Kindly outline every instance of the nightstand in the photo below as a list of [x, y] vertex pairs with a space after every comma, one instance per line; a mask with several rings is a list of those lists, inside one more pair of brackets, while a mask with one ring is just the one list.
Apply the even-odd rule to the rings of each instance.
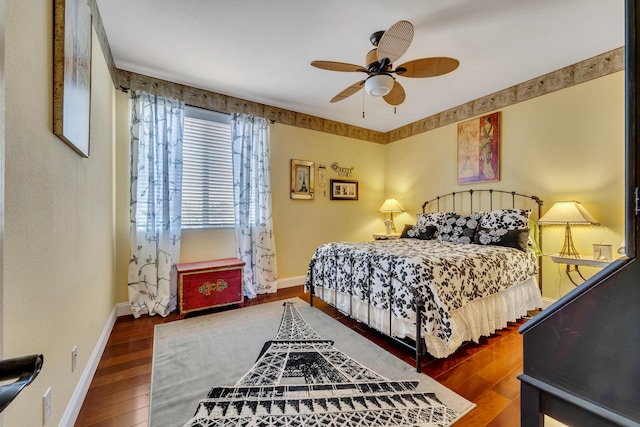
[[374, 233], [373, 236], [374, 240], [392, 240], [399, 239], [400, 237], [400, 233], [394, 233], [390, 234], [384, 233]]
[[585, 266], [599, 268], [603, 268], [609, 265], [612, 261], [593, 260], [591, 255], [586, 255], [585, 258], [564, 257], [556, 254], [551, 255], [545, 255], [550, 257], [554, 263], [561, 264], [566, 264], [566, 268], [565, 271], [571, 282], [576, 286], [579, 285], [574, 280], [570, 273], [575, 271], [583, 281], [586, 280], [582, 275], [579, 269], [580, 266]]

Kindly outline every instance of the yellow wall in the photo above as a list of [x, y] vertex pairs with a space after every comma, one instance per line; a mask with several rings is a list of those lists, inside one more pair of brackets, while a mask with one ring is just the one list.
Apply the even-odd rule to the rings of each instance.
[[[284, 278], [306, 274], [306, 269], [314, 250], [319, 244], [331, 241], [347, 241], [372, 240], [372, 233], [384, 231], [384, 216], [376, 211], [384, 201], [384, 155], [385, 149], [383, 145], [282, 125], [274, 125], [271, 130], [271, 168], [273, 213], [279, 277]], [[327, 169], [326, 193], [316, 185], [316, 194], [314, 200], [290, 199], [290, 159], [314, 161], [317, 167], [322, 163]], [[330, 200], [329, 187], [330, 179], [343, 179], [330, 167], [333, 162], [345, 167], [355, 167], [352, 179], [359, 181], [359, 201], [342, 201]]]
[[[5, 167], [3, 172], [5, 187], [3, 270], [3, 357], [8, 358], [37, 353], [44, 353], [44, 367], [39, 377], [3, 412], [4, 426], [42, 426], [42, 397], [48, 387], [52, 387], [52, 415], [46, 425], [58, 425], [90, 356], [116, 302], [115, 269], [114, 220], [114, 123], [115, 119], [114, 88], [94, 33], [91, 120], [91, 158], [83, 159], [52, 133], [52, 102], [53, 0], [5, 2]], [[78, 364], [75, 372], [71, 373], [71, 349], [78, 345]]]
[[[408, 212], [419, 212], [421, 203], [434, 196], [459, 189], [486, 188], [518, 191], [539, 196], [544, 202], [543, 213], [559, 200], [578, 200], [602, 223], [601, 227], [573, 227], [573, 235], [577, 250], [583, 254], [592, 254], [592, 244], [602, 242], [612, 244], [616, 250], [624, 235], [624, 184], [625, 180], [624, 145], [625, 138], [624, 117], [624, 72], [620, 72], [501, 109], [501, 178], [500, 182], [458, 186], [456, 179], [456, 123], [388, 145], [386, 153], [386, 193], [395, 193]], [[564, 274], [564, 267], [552, 263], [547, 257], [543, 257], [543, 296], [555, 299], [569, 291], [573, 287]], [[564, 227], [545, 227], [543, 252], [558, 253], [563, 243]], [[406, 213], [397, 219], [413, 224], [414, 217]], [[585, 274], [591, 275], [598, 270], [584, 267]]]

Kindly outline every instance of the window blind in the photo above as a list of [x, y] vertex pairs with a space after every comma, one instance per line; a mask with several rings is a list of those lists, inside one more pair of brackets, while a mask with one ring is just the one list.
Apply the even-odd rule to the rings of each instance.
[[234, 225], [234, 208], [231, 135], [230, 116], [223, 114], [188, 106], [185, 110], [183, 146], [182, 207], [182, 229], [189, 229], [231, 227]]

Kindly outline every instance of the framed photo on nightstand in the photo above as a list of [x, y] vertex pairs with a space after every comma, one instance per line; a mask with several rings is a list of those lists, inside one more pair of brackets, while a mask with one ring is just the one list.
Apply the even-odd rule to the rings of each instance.
[[593, 244], [593, 259], [600, 261], [612, 261], [612, 245], [608, 244], [604, 244], [600, 243], [601, 244]]

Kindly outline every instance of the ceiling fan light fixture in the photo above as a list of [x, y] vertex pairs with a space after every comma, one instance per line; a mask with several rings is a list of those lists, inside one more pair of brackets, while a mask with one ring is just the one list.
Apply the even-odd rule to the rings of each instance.
[[367, 93], [373, 96], [381, 97], [386, 95], [392, 90], [394, 83], [394, 78], [387, 74], [379, 74], [368, 77], [365, 83], [365, 89]]
[[365, 66], [333, 61], [312, 61], [311, 66], [331, 71], [350, 72], [361, 72], [366, 73], [368, 77], [351, 85], [334, 96], [329, 102], [334, 103], [345, 99], [364, 89], [367, 94], [377, 97], [382, 97], [385, 102], [394, 107], [404, 102], [406, 94], [400, 80], [396, 80], [396, 76], [415, 78], [435, 77], [451, 72], [459, 66], [459, 61], [453, 58], [445, 57], [438, 57], [414, 59], [399, 66], [394, 70], [393, 65], [406, 51], [413, 40], [414, 32], [414, 27], [409, 21], [401, 20], [392, 25], [388, 30], [375, 32], [371, 35], [370, 40], [375, 47], [365, 55]]

